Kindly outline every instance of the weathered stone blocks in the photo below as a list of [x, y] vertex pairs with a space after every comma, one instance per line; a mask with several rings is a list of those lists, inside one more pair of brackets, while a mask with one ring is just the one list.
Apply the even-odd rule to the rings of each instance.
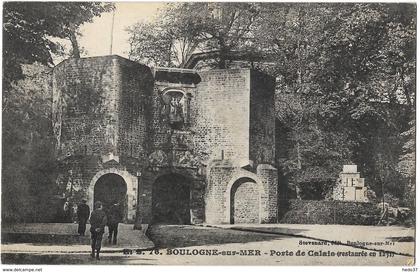
[[[156, 197], [159, 190], [166, 193], [166, 198], [173, 197], [155, 182], [164, 178], [163, 184], [168, 184], [173, 188], [188, 188], [189, 194], [172, 194], [177, 197], [187, 198], [173, 214], [179, 214], [180, 222], [187, 218], [192, 223], [276, 222], [277, 218], [277, 171], [274, 167], [275, 153], [274, 79], [260, 72], [244, 69], [200, 71], [181, 69], [156, 69], [152, 71], [149, 67], [115, 56], [65, 60], [53, 70], [53, 123], [57, 149], [57, 157], [61, 166], [61, 174], [57, 182], [61, 184], [63, 192], [74, 202], [87, 197], [89, 205], [93, 205], [97, 181], [104, 175], [111, 173], [124, 178], [127, 190], [126, 197], [127, 221], [136, 221], [138, 225], [151, 223], [158, 218], [155, 213], [164, 213], [160, 208], [173, 200]], [[186, 206], [189, 212], [182, 211]]]

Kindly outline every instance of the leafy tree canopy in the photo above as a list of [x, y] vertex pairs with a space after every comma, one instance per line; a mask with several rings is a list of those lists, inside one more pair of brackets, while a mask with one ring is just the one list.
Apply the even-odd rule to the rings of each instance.
[[53, 65], [53, 55], [61, 52], [61, 45], [55, 42], [56, 38], [69, 39], [72, 44], [72, 57], [79, 57], [77, 39], [78, 29], [83, 23], [92, 21], [92, 18], [112, 9], [114, 5], [94, 2], [5, 2], [3, 8], [3, 74], [2, 115], [3, 119], [2, 132], [2, 184], [3, 192], [2, 205], [3, 209], [2, 216], [5, 221], [39, 221], [46, 220], [47, 214], [51, 212], [50, 200], [55, 192], [55, 163], [51, 124], [51, 101], [52, 97], [50, 83], [51, 68], [47, 67]]
[[79, 57], [79, 50], [76, 37], [78, 34], [78, 29], [84, 22], [91, 22], [94, 17], [111, 10], [115, 7], [111, 3], [89, 2], [5, 2], [3, 8], [3, 61], [4, 67], [3, 82], [7, 83], [17, 79], [21, 79], [23, 75], [21, 65], [37, 62], [46, 65], [51, 65], [53, 61], [52, 54], [60, 52], [61, 46], [52, 40], [52, 38], [61, 38], [70, 40], [73, 48], [73, 57]]
[[171, 3], [157, 16], [157, 20], [152, 23], [139, 23], [129, 28], [131, 48], [130, 54], [130, 58], [154, 65], [177, 66], [182, 66], [188, 59], [192, 53], [216, 50], [220, 52], [220, 57], [214, 60], [214, 65], [220, 68], [226, 68], [226, 56], [229, 52], [247, 47], [251, 38], [251, 34], [253, 26], [259, 14], [259, 4], [248, 3]]

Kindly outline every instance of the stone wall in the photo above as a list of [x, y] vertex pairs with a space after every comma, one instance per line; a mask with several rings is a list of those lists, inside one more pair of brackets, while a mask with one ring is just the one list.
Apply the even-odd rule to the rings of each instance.
[[231, 219], [230, 223], [259, 223], [260, 197], [260, 192], [257, 183], [251, 179], [245, 178], [241, 178], [232, 186], [231, 191]]
[[[258, 222], [277, 222], [277, 169], [271, 166], [275, 164], [275, 131], [274, 100], [274, 79], [259, 72], [246, 69], [236, 70], [217, 70], [199, 73], [203, 81], [197, 87], [198, 102], [201, 113], [197, 117], [204, 126], [197, 131], [203, 131], [203, 143], [209, 145], [209, 159], [207, 175], [206, 204], [206, 223], [229, 223], [234, 221], [235, 214], [248, 214], [248, 217], [238, 217], [240, 222], [254, 222], [256, 215], [251, 210], [258, 214]], [[256, 183], [252, 190], [243, 190], [235, 183], [242, 178], [248, 178]], [[232, 206], [235, 202], [243, 208], [241, 213]], [[257, 211], [255, 211], [255, 203], [251, 200], [257, 197], [259, 205]], [[235, 193], [239, 187], [239, 193], [235, 201]], [[242, 195], [252, 193], [259, 195], [248, 196]]]
[[[225, 223], [233, 223], [235, 210], [231, 207], [235, 202], [235, 198], [236, 189], [244, 178], [255, 183], [255, 187], [251, 191], [258, 194], [252, 197], [243, 197], [239, 204], [246, 209], [244, 210], [253, 209], [255, 212], [255, 204], [253, 200], [256, 197], [258, 198], [258, 223], [264, 223], [277, 222], [277, 169], [270, 165], [264, 164], [259, 165], [255, 171], [255, 173], [239, 167], [235, 167], [230, 161], [226, 160], [213, 161], [208, 167], [206, 196], [205, 219], [207, 223], [212, 223], [216, 224]], [[254, 223], [255, 214], [250, 214], [247, 218], [244, 217], [239, 220], [243, 223]], [[250, 190], [242, 193], [245, 194], [250, 193]]]
[[235, 70], [215, 70], [200, 72], [200, 76], [202, 80], [198, 85], [195, 100], [197, 106], [194, 110], [193, 124], [193, 128], [196, 134], [196, 142], [197, 148], [208, 153], [207, 158], [208, 161], [222, 159], [222, 151], [223, 153], [223, 159], [227, 159], [237, 163], [239, 165], [244, 165], [248, 164], [249, 158], [249, 119], [250, 111], [249, 107], [250, 103], [250, 70], [246, 69], [237, 69]]
[[139, 159], [144, 161], [148, 154], [148, 141], [145, 140], [149, 138], [148, 123], [148, 117], [152, 110], [151, 103], [152, 87], [154, 84], [151, 72], [148, 67], [132, 62], [125, 61], [120, 63], [117, 67], [117, 72], [118, 83], [121, 87], [119, 97], [118, 106], [120, 114], [119, 115], [118, 151], [120, 155], [133, 158]]
[[[201, 71], [169, 69], [159, 72], [159, 80], [155, 81], [152, 71], [146, 66], [115, 56], [67, 60], [57, 66], [53, 74], [53, 122], [57, 145], [57, 156], [62, 170], [58, 180], [63, 192], [74, 202], [78, 202], [86, 197], [92, 207], [95, 182], [104, 174], [113, 173], [123, 177], [127, 187], [128, 220], [133, 221], [135, 216], [137, 224], [148, 224], [153, 222], [153, 197], [156, 180], [165, 176], [181, 176], [189, 185], [190, 193], [185, 205], [189, 206], [191, 223], [230, 223], [235, 216], [238, 222], [275, 222], [277, 218], [277, 170], [273, 167], [275, 154], [274, 121], [274, 80], [262, 73], [245, 69]], [[246, 178], [250, 181], [243, 184], [237, 181]]]
[[250, 106], [250, 127], [249, 138], [250, 158], [256, 166], [261, 163], [275, 165], [275, 119], [276, 121], [274, 103], [275, 79], [272, 77], [257, 71], [251, 71]]
[[[115, 133], [115, 128], [111, 125], [116, 122], [117, 117], [113, 108], [113, 102], [116, 98], [115, 79], [113, 68], [114, 63], [111, 58], [107, 58], [93, 61], [90, 59], [74, 59], [65, 61], [56, 66], [53, 73], [53, 122], [55, 137], [56, 135], [58, 157], [61, 158], [75, 155], [96, 154], [100, 154], [117, 148], [111, 142]], [[110, 137], [105, 140], [106, 134]]]
[[57, 149], [59, 158], [75, 155], [105, 155], [112, 153], [117, 156], [121, 155], [138, 158], [144, 156], [143, 147], [146, 134], [145, 113], [153, 82], [152, 76], [149, 68], [145, 66], [126, 60], [117, 56], [80, 59], [70, 59], [63, 62], [54, 69], [53, 78], [53, 121], [54, 131], [57, 141]]
[[59, 177], [57, 182], [66, 196], [74, 203], [80, 202], [81, 198], [87, 198], [91, 207], [93, 206], [93, 192], [94, 184], [99, 177], [97, 173], [113, 173], [122, 175], [127, 184], [128, 206], [128, 220], [134, 220], [137, 203], [137, 172], [144, 166], [145, 149], [147, 132], [144, 113], [151, 110], [147, 107], [151, 91], [153, 87], [153, 78], [149, 68], [117, 56], [108, 56], [80, 59], [69, 59], [56, 66], [53, 72], [53, 124], [57, 147], [57, 156], [61, 169]]
[[160, 178], [165, 176], [176, 175], [181, 177], [190, 184], [190, 188], [191, 190], [189, 202], [191, 223], [202, 223], [204, 220], [204, 213], [205, 177], [198, 174], [196, 169], [192, 168], [176, 168], [163, 167], [154, 170], [152, 169], [144, 169], [142, 175], [139, 179], [139, 198], [138, 203], [139, 207], [138, 212], [138, 223], [143, 224], [149, 224], [153, 222], [153, 216], [152, 212], [153, 198], [152, 200], [154, 183]]

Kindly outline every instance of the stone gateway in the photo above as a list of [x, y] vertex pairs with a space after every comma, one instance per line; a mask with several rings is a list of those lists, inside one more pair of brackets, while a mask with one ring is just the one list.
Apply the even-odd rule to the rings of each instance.
[[278, 174], [275, 165], [275, 125], [274, 102], [275, 79], [261, 72], [248, 69], [235, 69], [200, 71], [190, 69], [152, 68], [117, 56], [108, 56], [65, 60], [54, 68], [52, 79], [53, 97], [53, 125], [56, 142], [56, 153], [60, 168], [60, 174], [57, 181], [66, 196], [74, 203], [86, 198], [91, 209], [95, 200], [103, 201], [106, 210], [111, 204], [119, 202], [124, 208], [125, 221], [140, 224], [163, 223], [177, 224], [212, 223], [260, 223], [277, 222]]

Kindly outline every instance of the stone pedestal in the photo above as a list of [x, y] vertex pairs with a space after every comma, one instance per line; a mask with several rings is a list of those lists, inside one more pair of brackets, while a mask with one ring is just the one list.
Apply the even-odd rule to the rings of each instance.
[[361, 178], [359, 172], [357, 172], [357, 165], [343, 165], [343, 171], [340, 173], [339, 178], [333, 192], [333, 199], [336, 200], [348, 201], [361, 202], [368, 202], [367, 192], [367, 188], [364, 184], [364, 178]]

